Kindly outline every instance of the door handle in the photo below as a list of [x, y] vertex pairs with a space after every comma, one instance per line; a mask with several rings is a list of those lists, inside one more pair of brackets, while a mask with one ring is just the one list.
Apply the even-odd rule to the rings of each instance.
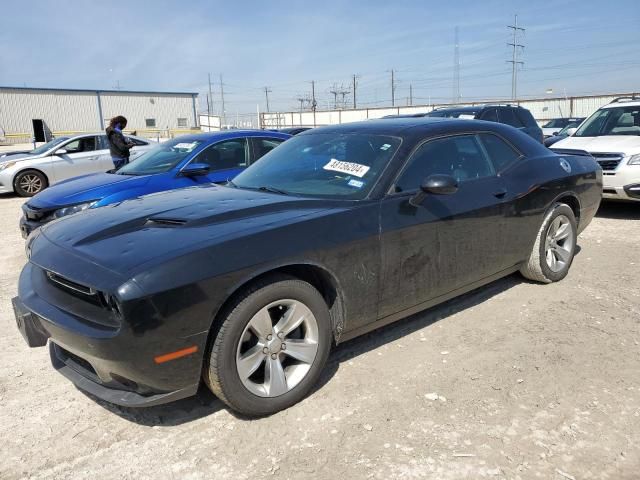
[[500, 189], [495, 192], [494, 191], [494, 196], [498, 198], [502, 198], [506, 196], [507, 190], [504, 188], [500, 188]]

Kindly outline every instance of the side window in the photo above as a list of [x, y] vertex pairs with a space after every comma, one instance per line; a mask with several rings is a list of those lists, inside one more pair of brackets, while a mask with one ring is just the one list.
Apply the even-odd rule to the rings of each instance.
[[525, 126], [515, 114], [512, 108], [501, 108], [499, 112], [500, 122], [510, 125], [517, 128], [521, 128]]
[[186, 128], [187, 126], [187, 118], [177, 118], [177, 126], [180, 128]]
[[155, 128], [156, 126], [156, 119], [154, 118], [146, 118], [145, 121], [145, 126], [148, 128]]
[[480, 140], [496, 171], [499, 172], [503, 170], [511, 164], [518, 160], [522, 155], [500, 138], [498, 136], [490, 134], [480, 134], [479, 136]]
[[277, 138], [255, 138], [254, 141], [255, 156], [255, 160], [260, 158], [282, 143], [285, 140]]
[[98, 138], [98, 149], [101, 150], [106, 150], [110, 148], [108, 140], [106, 135], [102, 135], [96, 138]]
[[246, 138], [238, 138], [219, 142], [208, 147], [195, 157], [192, 163], [204, 163], [210, 166], [211, 171], [215, 171], [239, 168], [245, 168], [248, 164], [248, 144]]
[[460, 182], [491, 176], [494, 174], [492, 166], [483, 153], [474, 135], [462, 135], [429, 141], [419, 147], [410, 159], [406, 168], [396, 183], [396, 192], [417, 190], [424, 179], [432, 174], [443, 174], [452, 175]]
[[95, 151], [96, 149], [96, 137], [84, 137], [79, 139], [72, 141], [61, 147], [67, 151], [67, 153], [77, 153]]
[[529, 110], [521, 108], [515, 110], [516, 115], [525, 126], [530, 127], [537, 127], [537, 123], [533, 117], [533, 116]]
[[484, 111], [481, 120], [494, 122], [498, 122], [498, 118], [496, 109], [494, 108], [490, 108]]

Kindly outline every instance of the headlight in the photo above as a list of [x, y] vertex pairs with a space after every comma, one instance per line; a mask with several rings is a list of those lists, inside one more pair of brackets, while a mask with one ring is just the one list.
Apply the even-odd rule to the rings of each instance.
[[89, 202], [70, 206], [58, 209], [53, 214], [53, 218], [61, 218], [61, 217], [77, 213], [90, 208], [98, 202], [93, 200], [93, 202]]
[[0, 163], [0, 171], [4, 170], [13, 166], [18, 162], [15, 161], [8, 161]]
[[626, 164], [631, 165], [640, 165], [640, 154], [637, 154], [630, 157], [628, 163]]

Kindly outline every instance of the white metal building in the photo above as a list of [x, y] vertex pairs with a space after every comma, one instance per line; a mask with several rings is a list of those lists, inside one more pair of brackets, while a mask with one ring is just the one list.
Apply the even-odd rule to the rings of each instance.
[[46, 129], [53, 135], [67, 133], [91, 132], [104, 130], [110, 118], [123, 114], [128, 120], [127, 130], [134, 131], [143, 136], [162, 136], [185, 132], [198, 127], [198, 118], [196, 112], [197, 93], [187, 92], [150, 92], [115, 90], [88, 90], [10, 87], [0, 87], [0, 126], [8, 142], [28, 142], [34, 136], [32, 120], [42, 119]]
[[[433, 104], [429, 105], [405, 106], [317, 111], [260, 113], [260, 123], [262, 128], [279, 128], [297, 126], [305, 126], [310, 127], [346, 123], [384, 117], [382, 116], [393, 115], [417, 113], [425, 113], [441, 107], [454, 106], [453, 104]], [[530, 110], [536, 120], [541, 124], [553, 118], [570, 117], [586, 117], [602, 106], [609, 103], [615, 98], [636, 95], [632, 93], [621, 93], [617, 94], [610, 94], [587, 96], [544, 98], [502, 102], [498, 103], [514, 103]], [[455, 104], [455, 106], [470, 106], [484, 104], [495, 104], [495, 101], [477, 101], [479, 102]]]

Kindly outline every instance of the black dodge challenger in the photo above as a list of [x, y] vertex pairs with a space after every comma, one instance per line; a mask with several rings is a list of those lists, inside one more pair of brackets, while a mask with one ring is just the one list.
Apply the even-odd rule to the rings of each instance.
[[202, 380], [230, 408], [247, 415], [265, 415], [284, 409], [301, 400], [316, 383], [328, 357], [331, 346], [430, 307], [519, 270], [527, 278], [548, 284], [566, 276], [575, 252], [577, 235], [589, 224], [601, 201], [602, 170], [587, 153], [576, 151], [553, 152], [510, 126], [479, 121], [408, 118], [329, 126], [304, 132], [279, 146], [226, 185], [188, 188], [134, 199], [56, 220], [30, 235], [26, 247], [29, 260], [20, 277], [19, 294], [13, 301], [18, 326], [30, 347], [49, 346], [53, 366], [80, 388], [112, 403], [127, 406], [151, 406], [195, 394]]

